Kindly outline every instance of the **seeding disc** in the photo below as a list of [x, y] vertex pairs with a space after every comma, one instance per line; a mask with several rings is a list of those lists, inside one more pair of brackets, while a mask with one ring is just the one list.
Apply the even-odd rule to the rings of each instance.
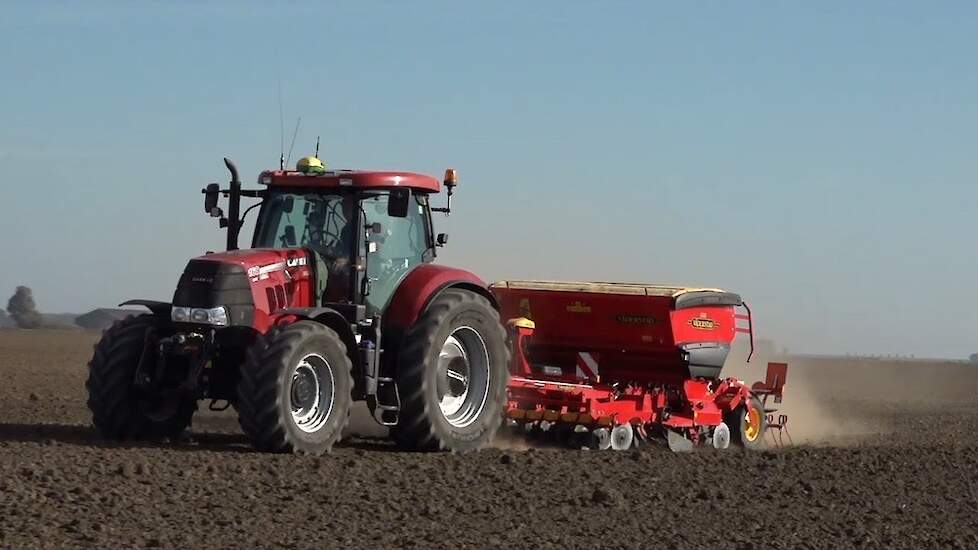
[[693, 443], [688, 439], [679, 433], [673, 430], [667, 430], [668, 434], [668, 445], [671, 451], [678, 453], [683, 452], [691, 452], [693, 449]]
[[634, 431], [631, 424], [621, 424], [614, 428], [611, 433], [611, 447], [613, 450], [620, 451], [628, 450], [632, 445], [634, 438]]
[[722, 450], [729, 448], [731, 436], [729, 428], [725, 423], [721, 422], [714, 430], [712, 438], [712, 443], [714, 448]]
[[590, 437], [590, 448], [597, 450], [606, 450], [610, 448], [612, 444], [611, 432], [606, 428], [599, 428], [592, 431]]

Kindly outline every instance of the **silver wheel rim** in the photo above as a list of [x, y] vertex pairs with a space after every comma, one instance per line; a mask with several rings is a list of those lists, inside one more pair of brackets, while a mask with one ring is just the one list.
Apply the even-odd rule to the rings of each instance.
[[592, 444], [592, 448], [599, 450], [607, 450], [611, 448], [612, 442], [611, 431], [606, 428], [596, 428], [591, 432]]
[[714, 429], [712, 440], [713, 447], [719, 450], [727, 449], [730, 444], [730, 432], [728, 426], [722, 422]]
[[463, 428], [472, 424], [479, 418], [485, 406], [490, 389], [490, 361], [487, 347], [479, 332], [467, 325], [455, 329], [445, 341], [439, 354], [437, 369], [437, 396], [441, 413], [449, 424], [457, 428]]
[[289, 390], [290, 405], [292, 420], [297, 428], [306, 433], [314, 433], [321, 429], [329, 419], [332, 410], [334, 399], [334, 381], [332, 371], [328, 362], [321, 356], [317, 354], [308, 354], [301, 359], [293, 370]]
[[617, 426], [612, 430], [611, 437], [611, 447], [613, 450], [620, 451], [628, 450], [632, 445], [634, 438], [634, 432], [631, 424], [623, 424]]

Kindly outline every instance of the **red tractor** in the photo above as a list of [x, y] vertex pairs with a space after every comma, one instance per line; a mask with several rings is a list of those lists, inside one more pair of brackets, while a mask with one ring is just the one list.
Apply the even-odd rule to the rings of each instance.
[[[437, 248], [447, 243], [447, 235], [433, 233], [432, 212], [449, 213], [456, 175], [446, 170], [447, 206], [432, 208], [429, 197], [441, 190], [436, 178], [407, 172], [327, 171], [316, 157], [305, 157], [294, 170], [265, 171], [259, 177], [260, 189], [243, 190], [234, 163], [224, 159], [232, 178], [227, 190], [214, 183], [204, 188], [205, 210], [227, 228], [227, 252], [203, 254], [188, 262], [170, 303], [134, 299], [122, 305], [144, 306], [150, 313], [126, 319], [109, 329], [95, 348], [87, 384], [94, 425], [108, 438], [173, 437], [187, 429], [200, 400], [210, 400], [211, 408], [234, 406], [242, 428], [257, 449], [266, 451], [324, 453], [342, 436], [353, 400], [365, 400], [377, 421], [391, 427], [391, 437], [405, 449], [467, 451], [486, 445], [498, 428], [505, 413], [509, 353], [496, 299], [485, 283], [470, 272], [433, 264]], [[258, 216], [250, 250], [238, 250], [242, 197], [257, 199]], [[227, 216], [217, 204], [220, 194], [228, 198]]]

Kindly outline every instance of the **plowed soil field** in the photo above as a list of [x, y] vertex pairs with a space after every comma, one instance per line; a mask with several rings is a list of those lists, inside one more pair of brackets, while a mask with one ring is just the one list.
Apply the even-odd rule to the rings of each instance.
[[0, 547], [325, 548], [819, 548], [978, 548], [978, 402], [978, 367], [970, 364], [802, 359], [792, 362], [786, 405], [795, 446], [756, 452], [704, 450], [679, 456], [655, 445], [622, 453], [528, 447], [519, 441], [465, 456], [398, 452], [381, 438], [383, 431], [362, 420], [330, 456], [314, 457], [253, 453], [238, 429], [233, 412], [202, 412], [194, 422], [192, 440], [174, 443], [115, 444], [101, 440], [90, 428], [85, 399], [86, 363], [97, 335], [80, 332], [0, 330]]

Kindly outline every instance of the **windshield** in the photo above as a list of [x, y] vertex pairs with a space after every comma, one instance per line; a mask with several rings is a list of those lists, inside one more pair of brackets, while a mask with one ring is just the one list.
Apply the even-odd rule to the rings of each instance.
[[263, 206], [263, 219], [254, 243], [255, 247], [264, 248], [309, 248], [328, 257], [350, 256], [354, 245], [354, 227], [352, 216], [354, 209], [354, 197], [349, 194], [344, 195], [338, 194], [333, 195], [290, 193], [278, 193], [269, 198]]
[[[315, 252], [317, 290], [315, 295], [322, 296], [325, 302], [346, 302], [357, 298], [359, 275], [352, 269], [359, 257], [366, 266], [364, 275], [370, 282], [365, 302], [370, 312], [382, 311], [402, 280], [413, 267], [430, 259], [431, 249], [427, 211], [427, 195], [414, 195], [405, 217], [393, 217], [388, 214], [389, 192], [384, 190], [368, 193], [349, 192], [329, 194], [280, 191], [276, 190], [264, 201], [254, 242], [254, 248], [305, 248]], [[358, 226], [363, 229], [359, 239], [355, 233]]]

